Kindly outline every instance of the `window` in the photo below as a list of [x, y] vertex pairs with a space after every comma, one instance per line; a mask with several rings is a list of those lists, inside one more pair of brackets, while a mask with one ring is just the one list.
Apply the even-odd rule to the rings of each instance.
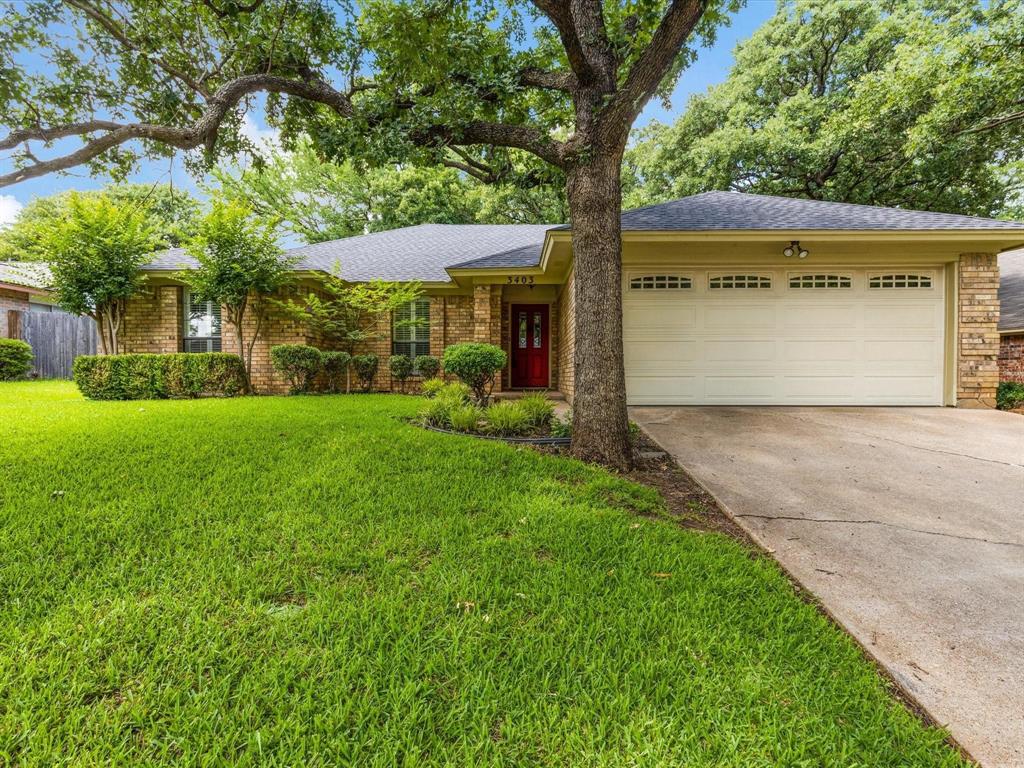
[[684, 277], [677, 275], [646, 275], [637, 277], [631, 278], [629, 286], [631, 290], [671, 290], [688, 289], [692, 287], [692, 280], [688, 277]]
[[929, 275], [915, 274], [883, 274], [879, 275], [871, 275], [869, 279], [869, 288], [876, 289], [926, 288], [932, 288], [932, 277]]
[[824, 274], [801, 274], [797, 275], [790, 275], [789, 280], [789, 288], [793, 289], [810, 288], [826, 289], [830, 288], [837, 289], [845, 289], [852, 288], [852, 277], [848, 275]]
[[184, 295], [184, 315], [183, 352], [221, 352], [221, 306], [213, 302], [204, 300], [199, 294], [185, 290]]
[[393, 334], [392, 353], [396, 355], [405, 355], [414, 360], [418, 356], [430, 354], [430, 325], [429, 321], [430, 307], [430, 300], [426, 298], [420, 298], [401, 307], [395, 311], [393, 321]]
[[771, 277], [767, 275], [727, 275], [723, 276], [709, 277], [709, 289], [771, 289]]

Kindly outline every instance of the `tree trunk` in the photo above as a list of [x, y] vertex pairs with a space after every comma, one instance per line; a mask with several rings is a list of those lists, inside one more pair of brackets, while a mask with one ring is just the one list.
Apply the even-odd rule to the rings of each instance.
[[591, 158], [586, 164], [572, 168], [567, 175], [567, 191], [570, 210], [574, 259], [575, 347], [572, 453], [582, 459], [596, 462], [627, 471], [634, 463], [628, 434], [622, 332], [621, 261], [621, 199], [620, 176], [621, 152]]

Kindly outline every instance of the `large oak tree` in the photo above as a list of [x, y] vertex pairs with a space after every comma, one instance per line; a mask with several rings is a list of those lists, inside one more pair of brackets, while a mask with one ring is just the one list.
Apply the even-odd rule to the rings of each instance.
[[573, 234], [577, 318], [574, 453], [620, 467], [630, 466], [623, 363], [620, 276], [620, 165], [631, 125], [650, 98], [667, 91], [694, 54], [692, 40], [709, 40], [736, 0], [557, 0], [457, 2], [450, 0], [369, 0], [357, 6], [320, 0], [31, 0], [8, 8], [0, 34], [0, 118], [11, 130], [0, 141], [0, 149], [15, 150], [17, 169], [0, 177], [0, 186], [82, 165], [117, 175], [130, 170], [138, 151], [154, 154], [201, 149], [189, 162], [210, 162], [246, 148], [242, 114], [255, 100], [263, 102], [269, 123], [280, 129], [286, 143], [305, 133], [327, 157], [447, 164], [483, 180], [496, 180], [529, 156], [538, 178], [551, 171], [564, 176]]

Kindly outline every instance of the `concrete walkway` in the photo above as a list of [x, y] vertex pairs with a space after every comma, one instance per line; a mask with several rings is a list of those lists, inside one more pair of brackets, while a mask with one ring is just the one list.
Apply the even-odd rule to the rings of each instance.
[[721, 501], [731, 514], [805, 586], [819, 597], [825, 606], [978, 761], [989, 767], [1024, 767], [1024, 416], [988, 411], [923, 408], [644, 408], [631, 409], [631, 416]]

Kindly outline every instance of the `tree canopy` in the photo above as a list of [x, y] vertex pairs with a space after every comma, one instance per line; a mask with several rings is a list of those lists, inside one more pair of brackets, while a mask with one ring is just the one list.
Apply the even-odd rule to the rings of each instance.
[[839, 3], [816, 0], [790, 0], [781, 4], [775, 16], [737, 48], [735, 64], [725, 82], [690, 100], [685, 114], [671, 127], [654, 125], [627, 154], [626, 203], [639, 205], [708, 190], [723, 189], [984, 215], [1012, 213], [1024, 184], [1020, 162], [1024, 155], [1024, 10], [1021, 0], [964, 3], [941, 0], [855, 0]]
[[541, 184], [517, 185], [512, 182], [496, 185], [488, 185], [453, 167], [384, 165], [372, 168], [351, 159], [338, 163], [324, 161], [306, 137], [300, 138], [291, 152], [277, 151], [257, 166], [241, 171], [231, 168], [218, 168], [213, 172], [223, 194], [244, 201], [258, 213], [280, 217], [284, 225], [306, 242], [316, 242], [425, 223], [561, 223], [567, 216], [563, 185]]
[[119, 207], [137, 212], [146, 218], [153, 232], [155, 249], [180, 246], [194, 233], [199, 210], [199, 202], [185, 191], [174, 189], [166, 184], [112, 184], [97, 192], [67, 192], [33, 199], [23, 208], [10, 226], [0, 230], [0, 261], [35, 260], [48, 260], [50, 256], [45, 247], [44, 234], [70, 215], [73, 198], [103, 199]]

